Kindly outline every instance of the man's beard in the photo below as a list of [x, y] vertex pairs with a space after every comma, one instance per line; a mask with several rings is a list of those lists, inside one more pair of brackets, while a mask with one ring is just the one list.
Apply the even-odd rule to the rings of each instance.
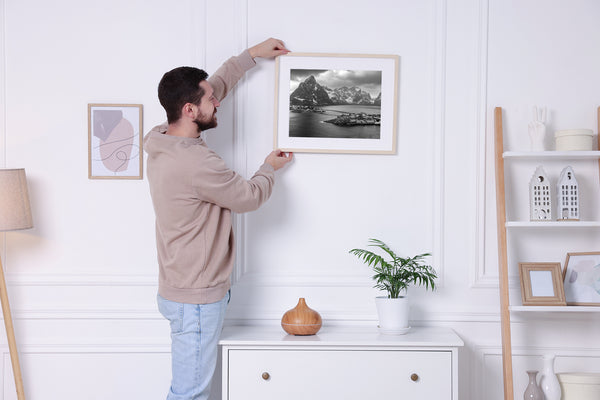
[[217, 126], [216, 111], [217, 113], [216, 107], [213, 113], [208, 120], [204, 119], [196, 118], [193, 122], [197, 125], [198, 131], [199, 132], [200, 132], [213, 128]]

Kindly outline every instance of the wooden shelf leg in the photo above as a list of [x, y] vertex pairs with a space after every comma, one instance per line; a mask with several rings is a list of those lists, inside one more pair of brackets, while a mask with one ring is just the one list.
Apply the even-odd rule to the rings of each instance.
[[497, 107], [494, 114], [495, 134], [495, 156], [496, 190], [497, 218], [499, 277], [499, 295], [500, 293], [502, 350], [504, 393], [504, 400], [514, 400], [511, 336], [509, 302], [507, 246], [505, 182], [503, 150], [503, 136], [502, 109]]

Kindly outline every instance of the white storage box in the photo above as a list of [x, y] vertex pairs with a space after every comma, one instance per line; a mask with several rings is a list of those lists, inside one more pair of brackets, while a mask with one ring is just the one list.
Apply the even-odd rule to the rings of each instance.
[[571, 129], [569, 130], [560, 130], [555, 132], [556, 147], [556, 151], [589, 151], [593, 150], [593, 131], [590, 129]]
[[562, 400], [596, 400], [600, 399], [600, 373], [558, 373], [557, 375], [562, 391]]

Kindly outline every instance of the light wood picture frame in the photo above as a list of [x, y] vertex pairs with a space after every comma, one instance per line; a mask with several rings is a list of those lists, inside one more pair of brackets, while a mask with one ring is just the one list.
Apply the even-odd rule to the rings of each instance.
[[398, 118], [399, 56], [392, 55], [307, 53], [290, 53], [276, 59], [274, 137], [274, 148], [295, 152], [327, 153], [395, 154]]
[[560, 263], [537, 263], [519, 263], [519, 271], [521, 287], [522, 302], [524, 306], [567, 306], [564, 290]]
[[88, 179], [143, 179], [143, 156], [142, 149], [143, 133], [142, 104], [105, 104], [93, 103], [88, 105]]
[[567, 254], [563, 274], [563, 278], [565, 294], [567, 305], [590, 306], [600, 306], [600, 252], [578, 252]]

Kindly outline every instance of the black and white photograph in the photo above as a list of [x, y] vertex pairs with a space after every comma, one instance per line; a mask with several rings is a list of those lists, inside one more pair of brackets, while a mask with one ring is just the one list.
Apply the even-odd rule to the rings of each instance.
[[294, 69], [290, 71], [290, 98], [289, 137], [314, 137], [376, 139], [380, 139], [381, 109], [381, 71], [321, 70]]
[[290, 53], [286, 56], [277, 58], [275, 147], [297, 152], [388, 153], [395, 153], [398, 56], [382, 55], [350, 55]]

